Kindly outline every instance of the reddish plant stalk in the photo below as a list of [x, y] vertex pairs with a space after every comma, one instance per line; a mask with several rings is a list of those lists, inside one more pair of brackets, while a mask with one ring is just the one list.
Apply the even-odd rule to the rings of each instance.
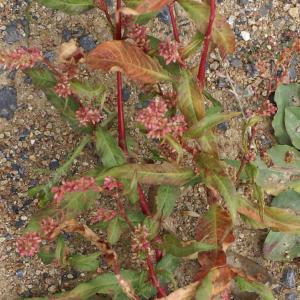
[[209, 18], [208, 27], [205, 35], [203, 47], [201, 57], [198, 74], [197, 79], [198, 77], [198, 82], [201, 89], [203, 90], [204, 86], [205, 86], [206, 68], [206, 64], [208, 55], [209, 45], [211, 40], [213, 25], [215, 19], [216, 11], [216, 5], [215, 0], [210, 0], [210, 14]]
[[176, 41], [176, 42], [180, 43], [180, 39], [179, 34], [177, 27], [175, 12], [174, 6], [174, 2], [172, 2], [172, 3], [168, 5], [169, 13], [170, 14], [171, 22], [173, 30], [174, 37]]
[[144, 215], [151, 216], [151, 213], [148, 202], [146, 198], [144, 193], [140, 184], [138, 184], [138, 190], [139, 198], [141, 209]]
[[160, 285], [160, 283], [155, 272], [152, 260], [150, 255], [148, 253], [147, 258], [147, 264], [151, 281], [153, 285], [156, 289], [158, 294], [158, 298], [161, 298], [167, 296], [166, 291]]

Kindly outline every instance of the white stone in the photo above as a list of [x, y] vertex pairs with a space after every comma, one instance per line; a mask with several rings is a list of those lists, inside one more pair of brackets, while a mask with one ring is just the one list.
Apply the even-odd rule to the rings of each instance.
[[291, 8], [290, 8], [288, 12], [291, 17], [295, 18], [295, 19], [299, 17], [299, 11], [298, 7], [293, 7]]
[[241, 35], [244, 41], [249, 41], [251, 37], [249, 32], [247, 31], [243, 31], [242, 30]]

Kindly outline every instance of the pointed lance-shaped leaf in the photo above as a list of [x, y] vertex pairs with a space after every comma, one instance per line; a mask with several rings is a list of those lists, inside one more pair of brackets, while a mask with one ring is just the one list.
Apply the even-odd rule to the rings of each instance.
[[45, 6], [50, 8], [59, 10], [69, 14], [79, 14], [94, 7], [94, 1], [92, 0], [38, 0], [38, 2]]
[[205, 113], [205, 108], [204, 97], [197, 83], [188, 72], [183, 72], [177, 89], [178, 95], [178, 103], [177, 101], [178, 106], [185, 118], [189, 125], [191, 126], [199, 121], [204, 117]]
[[138, 81], [145, 84], [154, 84], [160, 81], [167, 81], [172, 79], [162, 68], [158, 61], [144, 53], [140, 48], [124, 41], [108, 41], [99, 45], [86, 56], [86, 63], [93, 69], [100, 69], [107, 72], [110, 71], [123, 71], [130, 79]]
[[174, 0], [142, 0], [137, 2], [135, 1], [130, 1], [128, 2], [132, 2], [130, 6], [136, 8], [134, 9], [130, 8], [126, 8], [126, 7], [122, 9], [122, 12], [126, 14], [138, 15], [151, 13], [160, 11], [163, 7], [172, 2]]
[[[213, 43], [217, 46], [220, 52], [223, 57], [234, 52], [235, 50], [235, 37], [233, 32], [229, 25], [224, 17], [219, 14], [216, 14], [215, 20], [213, 25], [212, 36]], [[194, 21], [198, 30], [203, 34], [205, 34], [207, 29], [210, 13], [210, 6], [206, 3], [193, 0], [178, 0], [179, 3]]]

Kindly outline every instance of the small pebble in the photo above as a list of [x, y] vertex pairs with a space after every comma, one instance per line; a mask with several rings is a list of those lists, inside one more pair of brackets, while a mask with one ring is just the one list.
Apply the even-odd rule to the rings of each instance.
[[285, 299], [288, 300], [298, 300], [299, 299], [296, 293], [294, 292], [290, 292], [286, 294], [285, 295]]
[[79, 43], [80, 47], [81, 47], [87, 52], [91, 51], [92, 50], [96, 47], [96, 44], [93, 38], [89, 35], [84, 35], [79, 38]]
[[50, 161], [49, 166], [50, 170], [56, 170], [59, 166], [59, 161], [56, 159], [54, 159]]
[[159, 12], [158, 17], [158, 19], [164, 23], [166, 24], [170, 24], [170, 19], [169, 10], [167, 6], [166, 6]]
[[5, 118], [8, 120], [12, 118], [17, 108], [17, 93], [15, 88], [11, 86], [4, 86], [4, 87], [0, 89], [0, 118]]
[[291, 268], [287, 268], [283, 273], [283, 277], [282, 275], [281, 282], [288, 288], [294, 288], [296, 285], [296, 278], [295, 271]]
[[129, 86], [124, 86], [122, 89], [122, 98], [124, 102], [127, 102], [130, 98], [131, 94], [131, 90], [130, 90]]
[[249, 41], [251, 37], [249, 32], [247, 31], [241, 31], [241, 35], [244, 41]]
[[20, 269], [16, 270], [16, 276], [20, 279], [22, 279], [24, 276], [24, 271]]

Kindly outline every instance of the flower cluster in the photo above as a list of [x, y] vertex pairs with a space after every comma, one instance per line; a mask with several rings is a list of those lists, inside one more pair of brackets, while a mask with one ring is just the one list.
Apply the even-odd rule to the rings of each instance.
[[150, 244], [148, 240], [149, 236], [149, 234], [147, 228], [143, 225], [139, 224], [134, 230], [132, 234], [133, 234], [132, 239], [131, 245], [131, 249], [132, 253], [138, 254], [143, 252], [150, 253], [151, 249], [150, 248]]
[[135, 44], [145, 52], [148, 52], [150, 49], [150, 43], [148, 37], [148, 28], [147, 28], [144, 26], [138, 24], [134, 24], [129, 26], [128, 35], [133, 41], [134, 39]]
[[59, 80], [54, 88], [56, 93], [61, 97], [66, 98], [72, 94], [71, 86], [69, 81], [69, 77], [67, 76], [61, 76], [59, 79]]
[[256, 157], [256, 153], [254, 149], [250, 149], [245, 155], [245, 159], [246, 163], [250, 163], [251, 161], [255, 161]]
[[114, 178], [110, 176], [106, 176], [108, 177], [105, 177], [103, 185], [103, 188], [108, 191], [119, 190], [123, 188], [123, 184], [120, 182], [119, 182]]
[[159, 54], [164, 58], [167, 65], [171, 63], [172, 62], [178, 62], [182, 64], [183, 63], [180, 54], [179, 49], [179, 45], [177, 42], [173, 41], [169, 38], [165, 41], [160, 43], [159, 48]]
[[46, 237], [50, 237], [53, 232], [58, 226], [59, 225], [53, 218], [49, 217], [47, 218], [42, 220], [41, 223], [41, 228], [43, 232]]
[[250, 109], [246, 111], [246, 115], [249, 117], [251, 117], [254, 115], [265, 117], [270, 117], [276, 114], [277, 110], [277, 107], [270, 102], [270, 100], [265, 100], [263, 104], [262, 104], [260, 108], [259, 108], [255, 111], [250, 110]]
[[16, 249], [18, 253], [22, 256], [32, 256], [38, 253], [40, 247], [41, 239], [41, 238], [38, 233], [34, 232], [28, 232], [21, 237], [17, 239], [16, 244]]
[[58, 205], [64, 197], [65, 193], [76, 192], [83, 192], [87, 191], [91, 189], [97, 192], [99, 189], [96, 184], [94, 178], [88, 177], [82, 177], [79, 179], [74, 180], [70, 181], [67, 181], [63, 182], [61, 186], [57, 187], [53, 187], [51, 190], [54, 194], [54, 200]]
[[111, 220], [115, 217], [116, 217], [117, 213], [116, 212], [112, 210], [108, 210], [103, 208], [99, 208], [96, 213], [96, 215], [92, 216], [90, 220], [92, 224], [94, 224], [100, 221], [102, 221], [107, 222]]
[[180, 137], [186, 129], [187, 125], [182, 115], [176, 115], [170, 119], [166, 117], [167, 110], [167, 104], [160, 100], [156, 100], [151, 102], [149, 106], [141, 111], [137, 119], [137, 121], [143, 124], [148, 131], [148, 138], [155, 138], [159, 139], [164, 138], [167, 134], [171, 133], [175, 137]]
[[88, 124], [92, 124], [94, 125], [100, 122], [102, 119], [103, 118], [100, 113], [98, 109], [93, 109], [90, 107], [80, 107], [76, 112], [76, 116], [79, 121], [82, 125], [87, 126]]
[[38, 61], [42, 59], [42, 53], [39, 48], [32, 48], [18, 47], [18, 48], [11, 52], [10, 53], [0, 54], [0, 64], [3, 64], [6, 68], [10, 69], [14, 69], [14, 68], [23, 70], [27, 68], [32, 68], [35, 64]]

